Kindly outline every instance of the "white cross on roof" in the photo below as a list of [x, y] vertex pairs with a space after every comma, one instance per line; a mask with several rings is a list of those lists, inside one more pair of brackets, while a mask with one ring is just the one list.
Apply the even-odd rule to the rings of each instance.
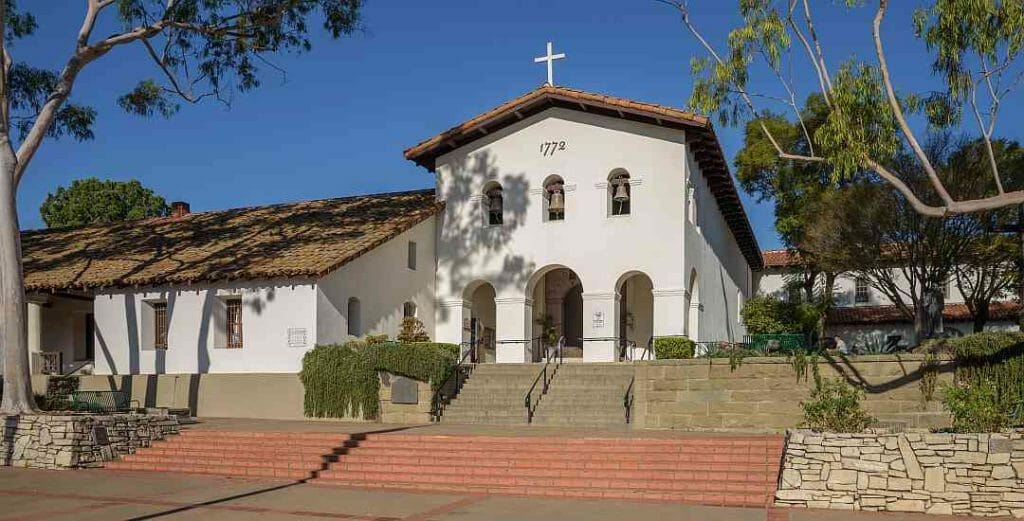
[[557, 54], [553, 54], [553, 44], [549, 41], [547, 44], [547, 55], [535, 58], [534, 62], [537, 63], [547, 62], [547, 84], [554, 86], [553, 77], [553, 61], [566, 58], [566, 54], [562, 53]]

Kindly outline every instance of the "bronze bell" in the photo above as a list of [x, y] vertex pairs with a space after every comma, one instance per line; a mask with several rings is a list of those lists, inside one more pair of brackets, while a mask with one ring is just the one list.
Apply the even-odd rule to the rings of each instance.
[[615, 191], [613, 197], [613, 201], [621, 203], [629, 200], [629, 196], [627, 188], [628, 181], [622, 180], [616, 183]]
[[553, 212], [560, 212], [564, 211], [564, 195], [560, 189], [556, 189], [552, 191], [549, 202], [549, 210]]

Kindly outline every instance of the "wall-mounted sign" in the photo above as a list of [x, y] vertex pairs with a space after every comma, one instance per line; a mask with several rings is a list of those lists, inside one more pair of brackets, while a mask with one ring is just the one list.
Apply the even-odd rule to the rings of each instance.
[[287, 337], [288, 347], [307, 347], [307, 332], [305, 328], [288, 328], [287, 333]]
[[605, 327], [605, 313], [602, 311], [594, 311], [592, 318], [592, 326], [596, 329]]

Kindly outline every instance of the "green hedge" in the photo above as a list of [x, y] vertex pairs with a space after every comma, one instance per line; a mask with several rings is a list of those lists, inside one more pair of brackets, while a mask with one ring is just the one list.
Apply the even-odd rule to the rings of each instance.
[[695, 343], [687, 337], [660, 337], [654, 339], [654, 344], [655, 358], [660, 360], [663, 359], [684, 359], [693, 358], [695, 350]]
[[381, 342], [374, 337], [371, 343], [364, 341], [354, 341], [339, 345], [318, 345], [304, 356], [300, 377], [305, 389], [304, 400], [304, 409], [306, 417], [331, 418], [358, 417], [373, 419], [379, 417], [379, 381], [378, 372], [383, 371], [393, 374], [431, 383], [433, 388], [443, 382], [454, 368], [459, 349], [457, 345], [425, 342], [418, 343]]

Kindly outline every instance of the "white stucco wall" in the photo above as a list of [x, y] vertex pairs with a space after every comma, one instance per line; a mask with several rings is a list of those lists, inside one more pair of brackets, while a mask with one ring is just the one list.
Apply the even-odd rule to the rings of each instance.
[[[698, 286], [695, 290], [688, 278], [688, 303], [687, 336], [696, 341], [741, 341], [745, 333], [739, 314], [741, 303], [751, 296], [752, 286], [749, 266], [722, 214], [709, 186], [692, 154], [688, 154], [687, 161], [688, 187], [694, 190], [692, 197], [687, 197], [687, 205], [695, 203], [696, 209], [692, 211], [687, 206], [685, 272], [691, 276], [695, 273]], [[696, 328], [690, 323], [694, 318], [697, 322]]]
[[[136, 291], [116, 291], [97, 294], [94, 301], [96, 328], [96, 374], [184, 374], [192, 373], [295, 372], [300, 371], [302, 355], [316, 342], [315, 282], [297, 280], [226, 284], [213, 287], [169, 288], [153, 288]], [[224, 318], [217, 310], [219, 298], [229, 295], [242, 295], [243, 349], [228, 349], [218, 345], [217, 330]], [[168, 346], [166, 350], [153, 349], [147, 317], [151, 301], [166, 301], [168, 313]], [[288, 347], [288, 328], [305, 329], [307, 342], [302, 347]]]
[[[869, 286], [868, 289], [868, 301], [864, 303], [855, 303], [855, 292], [856, 280], [854, 276], [845, 274], [837, 277], [834, 287], [835, 306], [880, 306], [893, 305], [887, 296]], [[793, 270], [779, 269], [772, 269], [763, 271], [759, 276], [758, 291], [764, 294], [774, 295], [780, 298], [787, 298], [787, 281], [797, 273]], [[945, 299], [945, 303], [964, 303], [963, 297], [954, 281], [949, 281], [949, 296]], [[909, 284], [903, 274], [898, 272], [895, 276], [897, 283], [901, 289], [908, 292]]]
[[[386, 334], [393, 339], [398, 334], [403, 316], [403, 304], [409, 300], [417, 305], [417, 316], [423, 323], [429, 335], [434, 336], [434, 296], [436, 219], [430, 218], [323, 278], [316, 285], [317, 342], [321, 344], [341, 343], [352, 338], [348, 333], [348, 300], [352, 297], [358, 298], [360, 303], [362, 334]], [[408, 268], [408, 241], [416, 242], [417, 260], [415, 271]]]
[[[652, 280], [654, 336], [683, 334], [687, 276], [684, 259], [685, 182], [688, 146], [681, 131], [553, 107], [437, 158], [438, 197], [448, 204], [439, 226], [437, 294], [439, 304], [437, 332], [440, 340], [465, 341], [464, 321], [472, 310], [466, 290], [482, 280], [496, 288], [498, 362], [528, 360], [524, 345], [534, 333], [532, 286], [543, 273], [556, 266], [572, 269], [582, 281], [584, 334], [589, 349], [583, 351], [585, 360], [608, 360], [614, 355], [611, 339], [618, 336], [618, 291], [625, 276], [641, 272]], [[743, 279], [712, 259], [716, 255], [733, 253], [731, 234], [709, 218], [709, 234], [726, 233], [707, 242], [696, 265], [706, 267], [709, 293], [728, 271], [727, 279]], [[630, 174], [631, 215], [609, 216], [608, 175], [618, 168]], [[565, 181], [565, 221], [548, 222], [544, 217], [543, 182], [553, 174]], [[504, 225], [487, 226], [483, 194], [486, 183], [500, 182], [504, 195]], [[736, 315], [711, 306], [723, 306], [735, 300], [736, 284], [731, 285], [733, 296], [709, 300], [705, 310], [708, 316]], [[549, 156], [542, 153], [543, 142], [564, 140], [566, 147]], [[717, 211], [713, 203], [705, 205], [708, 212]], [[723, 332], [737, 325], [719, 327]]]

